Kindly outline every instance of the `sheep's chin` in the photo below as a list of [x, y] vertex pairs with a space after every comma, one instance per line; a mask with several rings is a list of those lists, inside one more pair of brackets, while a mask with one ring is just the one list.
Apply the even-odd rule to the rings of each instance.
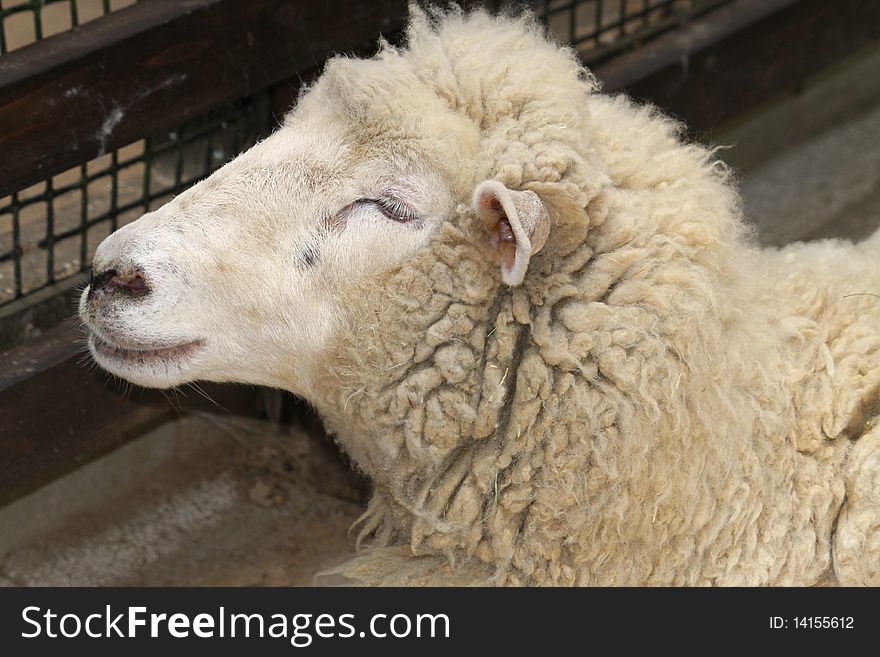
[[88, 348], [96, 363], [111, 373], [141, 386], [155, 388], [167, 388], [191, 381], [195, 378], [191, 373], [193, 357], [204, 347], [204, 341], [198, 339], [163, 345], [127, 342], [123, 345], [93, 331], [88, 334]]

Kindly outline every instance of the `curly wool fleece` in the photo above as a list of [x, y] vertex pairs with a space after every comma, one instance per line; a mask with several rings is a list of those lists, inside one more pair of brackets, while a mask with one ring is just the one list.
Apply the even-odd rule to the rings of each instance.
[[[880, 381], [880, 302], [868, 292], [880, 291], [880, 237], [859, 245], [830, 241], [765, 251], [750, 245], [727, 173], [706, 149], [682, 143], [679, 126], [650, 107], [602, 94], [572, 52], [551, 43], [531, 19], [448, 12], [429, 16], [415, 9], [405, 50], [386, 47], [371, 61], [336, 59], [293, 114], [326, 104], [330, 93], [349, 98], [365, 135], [385, 135], [414, 107], [443, 106], [433, 118], [449, 131], [431, 147], [459, 194], [460, 206], [413, 259], [365, 283], [347, 302], [347, 330], [339, 331], [322, 358], [323, 378], [309, 395], [330, 429], [374, 485], [374, 496], [361, 523], [362, 553], [333, 572], [359, 584], [785, 585], [830, 582], [880, 585], [880, 427], [873, 428]], [[487, 178], [540, 195], [553, 220], [546, 248], [532, 259], [522, 286], [502, 284], [497, 264], [487, 261], [469, 196]]]

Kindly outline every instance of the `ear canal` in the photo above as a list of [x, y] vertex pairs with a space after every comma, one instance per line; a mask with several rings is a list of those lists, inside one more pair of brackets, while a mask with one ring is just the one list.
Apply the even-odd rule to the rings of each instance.
[[550, 224], [549, 216], [544, 204], [536, 193], [530, 190], [520, 191], [509, 189], [499, 181], [489, 179], [477, 186], [474, 195], [474, 206], [490, 235], [490, 245], [496, 250], [500, 261], [503, 281], [510, 286], [517, 286], [523, 282], [531, 256], [539, 252], [545, 244], [549, 234]]

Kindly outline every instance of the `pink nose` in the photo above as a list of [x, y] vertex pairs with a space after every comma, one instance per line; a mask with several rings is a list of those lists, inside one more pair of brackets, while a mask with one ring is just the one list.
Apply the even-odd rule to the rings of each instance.
[[121, 273], [114, 269], [109, 269], [96, 276], [93, 272], [90, 278], [90, 289], [88, 295], [89, 299], [98, 299], [118, 291], [139, 297], [147, 294], [149, 290], [144, 273], [138, 269], [131, 269]]

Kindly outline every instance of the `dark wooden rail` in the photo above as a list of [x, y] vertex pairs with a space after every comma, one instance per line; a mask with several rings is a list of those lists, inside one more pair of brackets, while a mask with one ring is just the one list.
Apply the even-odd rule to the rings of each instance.
[[798, 88], [809, 76], [880, 40], [880, 0], [737, 0], [682, 28], [667, 33], [637, 49], [615, 58], [595, 71], [609, 90], [624, 90], [634, 97], [647, 100], [683, 120], [695, 134], [706, 133], [726, 120], [769, 100], [779, 93]]
[[[317, 65], [331, 52], [345, 50], [401, 27], [407, 0], [184, 0], [151, 0], [0, 58], [0, 196], [162, 128], [170, 127], [218, 103], [243, 95]], [[602, 65], [597, 71], [609, 91], [624, 89], [686, 120], [696, 132], [707, 131], [721, 121], [802, 83], [807, 77], [880, 38], [880, 0], [739, 0]], [[101, 374], [93, 375], [81, 364], [76, 330], [64, 325], [27, 344], [0, 354], [0, 505], [26, 493], [182, 412], [160, 394], [138, 390], [126, 397]], [[232, 413], [254, 412], [259, 406], [259, 392], [245, 387], [209, 386], [209, 393]], [[180, 401], [184, 411], [194, 403], [214, 408], [193, 392]]]
[[342, 52], [375, 40], [378, 35], [399, 30], [406, 15], [407, 0], [149, 0], [112, 13], [103, 18], [5, 55], [0, 60], [0, 197], [159, 130], [177, 125], [220, 103], [244, 96], [318, 65], [331, 53]]
[[0, 506], [27, 493], [169, 420], [194, 410], [225, 414], [256, 415], [266, 406], [260, 389], [250, 386], [225, 386], [213, 384], [199, 384], [199, 390], [187, 387], [172, 393], [134, 388], [124, 392], [126, 387], [104, 372], [95, 372], [84, 353], [81, 332], [71, 324], [65, 324], [26, 344], [0, 353]]

